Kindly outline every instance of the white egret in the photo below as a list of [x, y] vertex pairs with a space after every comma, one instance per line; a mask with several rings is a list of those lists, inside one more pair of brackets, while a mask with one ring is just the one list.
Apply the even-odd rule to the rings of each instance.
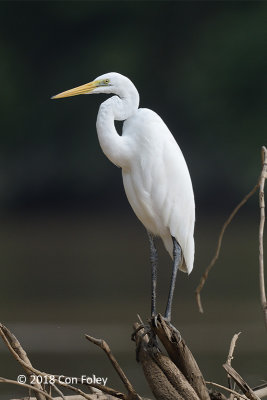
[[[176, 141], [163, 121], [156, 113], [149, 109], [139, 107], [139, 94], [133, 83], [126, 77], [117, 73], [108, 73], [100, 76], [91, 82], [63, 92], [53, 97], [55, 99], [84, 94], [106, 93], [116, 95], [109, 98], [100, 105], [96, 124], [97, 132], [101, 148], [110, 161], [122, 169], [123, 183], [128, 200], [136, 215], [145, 227], [148, 233], [150, 245], [150, 258], [152, 266], [152, 288], [151, 311], [152, 317], [156, 316], [157, 251], [154, 242], [154, 236], [160, 236], [166, 248], [173, 260], [173, 268], [169, 293], [165, 314], [166, 321], [171, 321], [171, 309], [177, 273], [179, 269], [189, 274], [193, 268], [194, 254], [194, 238], [195, 210], [194, 197], [190, 175], [183, 155]], [[114, 120], [123, 121], [122, 135], [118, 134], [114, 125]]]

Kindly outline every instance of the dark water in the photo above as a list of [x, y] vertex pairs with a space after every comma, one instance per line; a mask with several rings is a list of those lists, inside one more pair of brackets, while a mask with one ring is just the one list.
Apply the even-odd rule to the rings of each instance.
[[[11, 329], [20, 341], [37, 369], [55, 374], [80, 377], [84, 375], [108, 378], [107, 385], [124, 390], [104, 353], [83, 338], [86, 333], [106, 340], [129, 378], [140, 394], [152, 397], [142, 373], [141, 366], [135, 362], [135, 348], [129, 337], [138, 312], [145, 321], [149, 314], [150, 275], [147, 238], [142, 226], [136, 222], [134, 217], [126, 219], [121, 217], [72, 215], [59, 217], [43, 216], [3, 219], [0, 230], [0, 244], [1, 272], [0, 295], [1, 321]], [[202, 294], [205, 315], [199, 314], [195, 302], [194, 291], [202, 272], [213, 254], [219, 229], [223, 221], [223, 217], [198, 219], [196, 229], [196, 266], [190, 277], [180, 273], [178, 277], [173, 314], [173, 323], [180, 331], [195, 356], [206, 379], [227, 385], [226, 375], [222, 367], [227, 357], [230, 342], [234, 333], [242, 332], [237, 344], [233, 366], [252, 387], [267, 379], [267, 335], [265, 331], [259, 302], [258, 283], [258, 266], [257, 217], [248, 219], [241, 216], [237, 218], [226, 234], [220, 259], [211, 274]], [[160, 252], [159, 289], [159, 312], [164, 310], [171, 270], [170, 260], [161, 246]], [[5, 348], [4, 344], [0, 342], [0, 376], [13, 379], [23, 372]], [[0, 399], [7, 399], [25, 396], [26, 392], [15, 386], [0, 384]]]

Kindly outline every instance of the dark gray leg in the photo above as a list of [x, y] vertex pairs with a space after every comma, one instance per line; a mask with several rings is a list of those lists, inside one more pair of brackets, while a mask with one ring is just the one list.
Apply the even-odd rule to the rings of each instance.
[[151, 316], [154, 317], [156, 316], [156, 291], [157, 271], [157, 263], [158, 259], [157, 250], [155, 246], [153, 237], [151, 233], [147, 232], [148, 234], [150, 246], [150, 258], [152, 270], [152, 286], [151, 305]]
[[171, 319], [171, 310], [174, 292], [176, 280], [178, 269], [182, 261], [182, 253], [180, 245], [178, 243], [174, 237], [172, 237], [173, 243], [173, 268], [171, 280], [170, 289], [165, 314], [165, 318], [169, 323]]

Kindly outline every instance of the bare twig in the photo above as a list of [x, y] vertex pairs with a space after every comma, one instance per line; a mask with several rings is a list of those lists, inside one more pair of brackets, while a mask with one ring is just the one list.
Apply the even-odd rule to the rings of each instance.
[[88, 394], [84, 392], [78, 388], [77, 388], [73, 386], [62, 382], [56, 379], [55, 382], [60, 385], [65, 387], [66, 388], [70, 389], [70, 390], [75, 392], [82, 396], [83, 397], [88, 400], [92, 400], [92, 395], [90, 394]]
[[[67, 397], [66, 395], [66, 400], [84, 400], [84, 397], [80, 395], [68, 395]], [[91, 400], [112, 400], [110, 399], [102, 399], [95, 394], [96, 395], [91, 395]], [[36, 400], [36, 397], [26, 397], [28, 398], [18, 399], [11, 399], [14, 400]], [[62, 400], [62, 399], [61, 395], [60, 397], [53, 397], [53, 400]]]
[[51, 385], [54, 389], [60, 396], [63, 400], [66, 400], [66, 398], [63, 393], [59, 390], [55, 384], [51, 384]]
[[[20, 356], [14, 349], [10, 343], [7, 337], [12, 335], [16, 341], [18, 342], [14, 335], [6, 328], [3, 330], [3, 325], [0, 325], [0, 334], [2, 337], [8, 348], [16, 360], [21, 364], [24, 369], [29, 371], [34, 374], [42, 376], [46, 378], [50, 377], [55, 378], [55, 383], [71, 390], [79, 394], [89, 400], [93, 398], [89, 395], [81, 390], [71, 385], [65, 383], [61, 380], [57, 379], [59, 378], [57, 375], [48, 374], [50, 373], [40, 371], [35, 368], [29, 363], [23, 360]], [[126, 399], [125, 395], [118, 392], [105, 386], [94, 384], [88, 384], [88, 386], [92, 386], [98, 388], [100, 388], [107, 393], [121, 399]], [[21, 350], [24, 351], [21, 345], [20, 346]], [[34, 387], [30, 386], [32, 389]], [[43, 390], [40, 392], [43, 393]], [[61, 378], [63, 378], [62, 374]]]
[[[25, 383], [20, 383], [14, 380], [7, 379], [2, 377], [0, 377], [0, 381], [1, 383], [5, 383], [12, 384], [27, 388], [28, 389], [33, 390], [33, 386]], [[45, 397], [43, 398], [46, 398], [50, 400], [53, 400], [53, 398], [47, 393], [40, 389], [36, 387], [35, 386], [34, 391], [39, 393]]]
[[[4, 325], [0, 324], [0, 334], [8, 346], [11, 351], [12, 348], [12, 351], [13, 355], [17, 355], [16, 359], [18, 360], [24, 369], [28, 377], [30, 375], [32, 371], [31, 369], [32, 365], [25, 351], [17, 339]], [[45, 400], [45, 398], [43, 394], [45, 391], [40, 384], [36, 382], [31, 385], [32, 390], [38, 389], [40, 389], [36, 391], [36, 396], [37, 400]]]
[[266, 398], [267, 396], [267, 383], [265, 383], [263, 384], [253, 388], [254, 393], [259, 397], [262, 398]]
[[259, 200], [260, 212], [259, 238], [259, 273], [260, 293], [261, 303], [264, 315], [264, 319], [266, 328], [267, 330], [267, 305], [265, 288], [264, 271], [264, 258], [263, 237], [264, 233], [265, 215], [265, 208], [264, 191], [265, 181], [267, 177], [267, 149], [263, 145], [262, 150], [262, 163], [263, 165], [261, 174], [260, 179]]
[[105, 394], [110, 397], [108, 398], [111, 400], [114, 398], [125, 400], [129, 399], [127, 398], [129, 397], [125, 394], [117, 390], [107, 386], [99, 384], [91, 383], [90, 384], [86, 382], [81, 382], [81, 379], [78, 378], [77, 380], [79, 384], [81, 384], [90, 387], [91, 391], [92, 389], [96, 389], [102, 392], [102, 394]]
[[235, 369], [226, 363], [222, 365], [224, 366], [223, 367], [226, 371], [232, 378], [243, 392], [247, 398], [248, 398], [251, 400], [260, 400], [260, 399], [244, 380], [236, 370], [235, 372]]
[[227, 364], [230, 365], [231, 365], [231, 361], [234, 357], [233, 358], [233, 354], [236, 344], [236, 342], [238, 338], [241, 333], [240, 331], [239, 333], [235, 334], [234, 335], [232, 339], [230, 344], [229, 353], [227, 359]]
[[265, 292], [264, 277], [263, 250], [263, 236], [265, 216], [264, 191], [265, 180], [267, 177], [267, 152], [266, 147], [262, 146], [262, 164], [263, 164], [260, 178], [258, 182], [254, 187], [242, 200], [235, 208], [230, 215], [223, 225], [219, 235], [217, 246], [215, 254], [210, 263], [203, 274], [197, 287], [195, 291], [197, 303], [200, 312], [204, 313], [201, 301], [200, 293], [208, 277], [210, 271], [219, 257], [222, 241], [226, 228], [230, 224], [232, 220], [239, 210], [257, 190], [259, 188], [260, 188], [259, 192], [261, 215], [259, 234], [260, 244], [260, 286], [261, 298], [262, 306], [264, 311], [266, 328], [267, 328], [267, 304]]
[[128, 392], [129, 396], [126, 397], [132, 399], [137, 399], [141, 400], [140, 396], [137, 393], [134, 389], [133, 386], [128, 379], [117, 361], [111, 351], [108, 345], [105, 341], [101, 339], [97, 339], [91, 336], [87, 335], [85, 335], [86, 339], [93, 343], [102, 349], [107, 355], [111, 363], [122, 381], [125, 387]]
[[[236, 342], [238, 338], [241, 333], [240, 331], [238, 334], [234, 334], [234, 335], [231, 341], [228, 355], [226, 363], [230, 366], [231, 366], [231, 360], [233, 359], [233, 355], [236, 344]], [[232, 389], [231, 381], [231, 377], [229, 374], [227, 375], [228, 379], [229, 388]]]
[[231, 222], [234, 217], [242, 206], [247, 202], [250, 197], [255, 193], [259, 186], [258, 182], [254, 187], [242, 200], [235, 208], [230, 215], [223, 225], [218, 238], [217, 246], [215, 254], [210, 263], [203, 274], [200, 280], [200, 282], [195, 291], [196, 297], [197, 302], [199, 310], [202, 314], [204, 311], [202, 305], [200, 294], [201, 291], [208, 277], [208, 275], [210, 271], [219, 257], [223, 237], [226, 229]]
[[5, 332], [3, 329], [3, 325], [0, 325], [0, 334], [2, 337], [7, 346], [11, 353], [14, 357], [21, 365], [23, 368], [28, 370], [34, 374], [37, 375], [42, 375], [51, 376], [50, 374], [44, 373], [36, 369], [30, 364], [22, 359], [19, 354], [15, 351], [8, 339], [6, 334], [8, 331], [11, 336], [11, 332], [5, 327]]
[[245, 400], [248, 400], [248, 397], [244, 396], [237, 392], [224, 386], [213, 382], [207, 381], [206, 380], [206, 384], [212, 385], [216, 387], [218, 387], [233, 394], [237, 397]]

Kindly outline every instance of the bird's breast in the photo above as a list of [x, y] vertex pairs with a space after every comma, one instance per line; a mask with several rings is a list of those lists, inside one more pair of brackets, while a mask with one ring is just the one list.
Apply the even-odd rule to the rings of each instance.
[[140, 172], [135, 167], [135, 171], [131, 170], [127, 171], [122, 170], [123, 182], [125, 190], [126, 195], [131, 206], [136, 215], [143, 224], [147, 230], [151, 232], [156, 235], [160, 235], [161, 227], [160, 229], [159, 219], [156, 214], [155, 210], [155, 206], [151, 192], [150, 184]]

